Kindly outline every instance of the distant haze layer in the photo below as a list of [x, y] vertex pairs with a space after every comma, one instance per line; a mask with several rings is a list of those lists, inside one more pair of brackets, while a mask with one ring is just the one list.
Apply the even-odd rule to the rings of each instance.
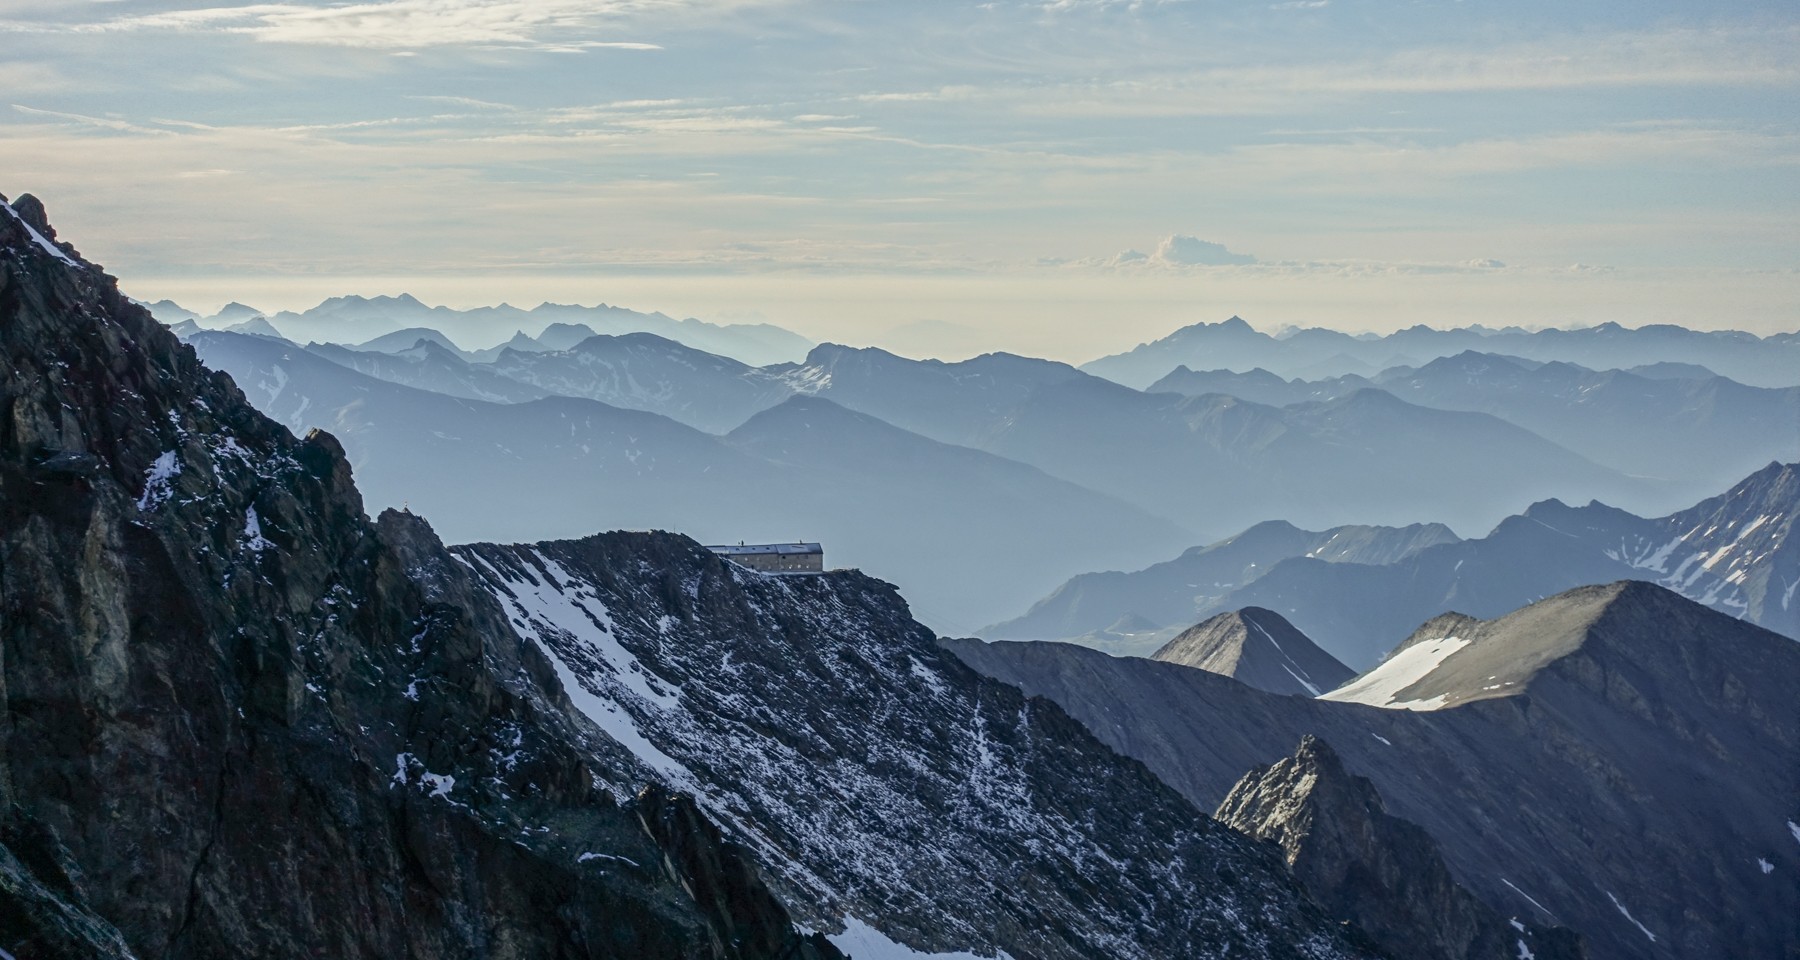
[[[1419, 323], [1431, 326], [1585, 326], [1613, 320], [1622, 324], [1675, 323], [1694, 329], [1738, 329], [1763, 335], [1800, 329], [1792, 276], [1772, 274], [1710, 286], [1704, 309], [1680, 289], [1686, 280], [1612, 275], [1337, 277], [1285, 278], [1263, 267], [1220, 267], [1207, 276], [1079, 276], [1052, 271], [1004, 276], [667, 275], [654, 277], [541, 275], [388, 277], [289, 276], [213, 278], [127, 277], [127, 289], [147, 302], [167, 298], [205, 314], [234, 299], [267, 311], [304, 310], [334, 296], [411, 293], [427, 303], [464, 309], [506, 302], [529, 308], [543, 301], [613, 304], [721, 323], [774, 323], [818, 341], [877, 346], [910, 356], [960, 359], [999, 350], [1078, 364], [1162, 337], [1175, 327], [1239, 315], [1268, 333], [1289, 325], [1384, 333]], [[513, 330], [495, 328], [493, 342], [504, 340]]]

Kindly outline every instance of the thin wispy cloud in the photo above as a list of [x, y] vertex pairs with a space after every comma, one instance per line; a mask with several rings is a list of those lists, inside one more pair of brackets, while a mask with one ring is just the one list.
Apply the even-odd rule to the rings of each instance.
[[[1426, 3], [1382, 19], [1346, 3], [1153, 3], [1014, 0], [972, 4], [848, 4], [818, 0], [378, 0], [112, 4], [0, 0], [0, 85], [19, 109], [0, 111], [0, 190], [39, 192], [109, 265], [128, 275], [422, 275], [711, 276], [721, 290], [777, 290], [750, 277], [983, 277], [1024, 298], [1048, 277], [1126, 298], [1254, 297], [1227, 310], [1293, 302], [1308, 289], [1408, 303], [1407, 284], [1475, 284], [1498, 304], [1503, 281], [1607, 285], [1619, 302], [1706, 304], [1701, 269], [1754, 272], [1760, 315], [1791, 317], [1800, 292], [1792, 251], [1800, 246], [1799, 17], [1770, 0], [1693, 15], [1572, 7], [1532, 21], [1479, 4]], [[903, 309], [836, 286], [841, 318]], [[1613, 272], [1569, 271], [1569, 264], [1611, 264]]]
[[717, 7], [694, 0], [386, 0], [379, 2], [327, 5], [269, 3], [223, 6], [114, 17], [96, 21], [64, 24], [38, 21], [0, 25], [15, 30], [86, 33], [181, 32], [215, 32], [237, 34], [265, 42], [399, 50], [456, 46], [565, 52], [601, 49], [658, 50], [659, 44], [614, 37], [582, 36], [611, 29], [634, 17]]

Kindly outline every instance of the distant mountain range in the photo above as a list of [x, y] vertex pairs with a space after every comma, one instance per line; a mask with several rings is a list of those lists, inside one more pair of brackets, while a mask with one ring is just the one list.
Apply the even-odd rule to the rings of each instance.
[[[1491, 621], [1443, 617], [1425, 625], [1351, 698], [1312, 699], [1271, 694], [1206, 671], [1054, 643], [942, 641], [975, 669], [1057, 703], [1121, 753], [1140, 760], [1195, 802], [1245, 829], [1280, 841], [1318, 898], [1347, 911], [1358, 896], [1412, 881], [1407, 903], [1441, 903], [1446, 913], [1420, 917], [1404, 937], [1406, 950], [1443, 936], [1455, 892], [1429, 880], [1431, 851], [1412, 841], [1368, 845], [1394, 825], [1368, 822], [1373, 809], [1415, 824], [1435, 840], [1454, 880], [1519, 929], [1501, 954], [1426, 954], [1524, 957], [1541, 950], [1526, 928], [1536, 924], [1573, 928], [1594, 960], [1777, 956], [1800, 940], [1800, 852], [1792, 832], [1800, 766], [1800, 715], [1791, 706], [1800, 681], [1800, 644], [1648, 583], [1578, 587]], [[1368, 778], [1379, 799], [1336, 782], [1310, 795], [1302, 778], [1267, 783], [1270, 765], [1308, 753], [1306, 737], [1327, 742], [1348, 772]], [[1315, 813], [1317, 871], [1299, 862], [1311, 832], [1270, 814], [1309, 806]], [[1493, 925], [1471, 922], [1460, 937], [1489, 938]], [[1337, 779], [1328, 766], [1302, 756], [1315, 775]], [[1267, 791], [1296, 791], [1274, 804]]]
[[1393, 367], [1422, 365], [1434, 359], [1469, 352], [1501, 354], [1545, 362], [1564, 361], [1602, 371], [1671, 362], [1702, 366], [1741, 383], [1769, 387], [1800, 386], [1800, 332], [1761, 337], [1738, 331], [1699, 331], [1666, 324], [1627, 328], [1613, 322], [1576, 330], [1545, 330], [1411, 327], [1385, 336], [1357, 336], [1321, 328], [1294, 329], [1277, 337], [1260, 332], [1236, 316], [1220, 323], [1199, 323], [1180, 329], [1163, 338], [1083, 365], [1085, 371], [1134, 387], [1145, 388], [1183, 365], [1195, 370], [1271, 371], [1282, 378], [1324, 379], [1349, 374], [1368, 376]]
[[1151, 386], [1150, 391], [1194, 395], [1221, 393], [1278, 406], [1335, 399], [1375, 386], [1411, 402], [1434, 408], [1489, 413], [1624, 473], [1668, 480], [1696, 497], [1728, 484], [1770, 460], [1793, 456], [1800, 448], [1800, 387], [1758, 388], [1738, 383], [1686, 365], [1664, 365], [1647, 375], [1617, 370], [1597, 371], [1565, 362], [1541, 362], [1492, 354], [1466, 352], [1413, 367], [1395, 367], [1371, 377], [1347, 376], [1321, 381], [1286, 381], [1262, 368], [1242, 374], [1219, 370], [1198, 373], [1181, 366]]
[[1130, 502], [1193, 529], [1221, 533], [1276, 516], [1307, 527], [1362, 522], [1406, 524], [1427, 518], [1470, 529], [1483, 529], [1534, 500], [1578, 490], [1581, 497], [1605, 496], [1615, 502], [1662, 504], [1662, 485], [1622, 476], [1525, 430], [1485, 414], [1442, 411], [1409, 404], [1379, 390], [1366, 390], [1325, 403], [1276, 408], [1220, 396], [1193, 397], [1142, 393], [1052, 362], [995, 353], [955, 364], [904, 359], [879, 350], [822, 345], [797, 367], [773, 369], [802, 389], [941, 441], [978, 447]]
[[[1793, 534], [1800, 517], [1800, 464], [1770, 464], [1723, 493], [1669, 516], [1649, 520], [1596, 502], [1579, 508], [1548, 500], [1504, 521], [1484, 538], [1458, 541], [1447, 538], [1384, 559], [1320, 552], [1313, 546], [1327, 537], [1272, 525], [1255, 528], [1238, 537], [1132, 574], [1091, 574], [1071, 580], [1022, 617], [983, 631], [986, 636], [1063, 639], [1131, 614], [1162, 625], [1190, 623], [1218, 612], [1257, 605], [1278, 612], [1340, 660], [1359, 670], [1375, 663], [1410, 626], [1449, 610], [1486, 618], [1576, 586], [1628, 578], [1650, 578], [1695, 600], [1789, 636], [1800, 638], [1800, 546]], [[1392, 543], [1391, 532], [1376, 539]]]
[[[450, 551], [410, 509], [367, 514], [343, 445], [322, 430], [300, 437], [259, 413], [245, 391], [286, 412], [317, 405], [364, 441], [405, 442], [381, 414], [461, 411], [465, 455], [438, 468], [488, 480], [486, 464], [548, 451], [535, 472], [461, 505], [474, 517], [533, 506], [569, 480], [557, 473], [578, 459], [567, 451], [591, 441], [601, 474], [566, 469], [585, 485], [630, 484], [619, 462], [661, 467], [660, 484], [722, 461], [671, 463], [680, 453], [657, 436], [712, 454], [725, 445], [659, 416], [561, 398], [494, 405], [390, 385], [327, 361], [280, 339], [204, 331], [189, 343], [240, 361], [235, 378], [198, 357], [54, 235], [40, 202], [0, 198], [0, 557], [6, 582], [0, 634], [0, 956], [22, 960], [130, 960], [141, 957], [631, 958], [631, 960], [961, 960], [1000, 953], [1045, 960], [1229, 956], [1255, 960], [1376, 960], [1384, 951], [1313, 901], [1271, 847], [1215, 821], [1141, 764], [1121, 757], [1057, 707], [976, 673], [936, 645], [892, 586], [851, 570], [797, 577], [754, 573], [666, 532], [614, 534], [531, 546], [480, 544]], [[796, 401], [814, 426], [826, 423], [825, 400]], [[960, 533], [974, 543], [994, 532], [965, 518]], [[992, 456], [964, 450], [950, 456], [991, 467]], [[1019, 480], [1006, 494], [1029, 498], [1044, 493]]]
[[[205, 329], [219, 329], [261, 316], [291, 340], [370, 345], [370, 349], [407, 348], [419, 337], [435, 333], [449, 341], [441, 346], [502, 344], [513, 331], [546, 349], [561, 350], [596, 334], [654, 333], [712, 353], [735, 357], [754, 366], [799, 359], [813, 344], [805, 338], [770, 324], [714, 324], [692, 318], [677, 320], [659, 312], [645, 313], [605, 304], [590, 306], [544, 303], [526, 310], [506, 304], [465, 310], [427, 306], [408, 294], [394, 296], [331, 298], [304, 312], [267, 313], [233, 302], [211, 317], [202, 317], [169, 301], [146, 305], [157, 318], [171, 324], [190, 319]], [[400, 342], [381, 339], [401, 333]]]
[[[187, 339], [208, 366], [230, 373], [258, 408], [297, 431], [323, 426], [342, 442], [370, 503], [428, 510], [451, 540], [522, 541], [597, 529], [676, 529], [711, 542], [824, 540], [832, 565], [856, 566], [904, 585], [923, 618], [942, 629], [965, 632], [1019, 606], [1089, 562], [1139, 564], [1178, 545], [1191, 534], [1137, 508], [988, 453], [932, 441], [815, 397], [793, 397], [719, 437], [659, 415], [563, 395], [519, 403], [486, 402], [385, 382], [280, 340], [204, 331]], [[416, 365], [458, 363], [437, 345], [426, 345]], [[323, 351], [346, 363], [384, 360], [327, 348]]]
[[[1457, 542], [1459, 538], [1443, 524], [1419, 524], [1406, 527], [1346, 526], [1318, 532], [1302, 530], [1284, 521], [1266, 521], [1230, 538], [1210, 545], [1190, 548], [1177, 558], [1131, 573], [1116, 571], [1085, 573], [1068, 581], [1019, 617], [980, 631], [988, 639], [1071, 639], [1110, 627], [1128, 617], [1141, 632], [1171, 626], [1178, 632], [1214, 612], [1229, 609], [1233, 593], [1291, 557], [1310, 557], [1329, 562], [1388, 564], [1438, 544]], [[1165, 641], [1166, 637], [1147, 646], [1102, 648], [1114, 653], [1147, 656]]]

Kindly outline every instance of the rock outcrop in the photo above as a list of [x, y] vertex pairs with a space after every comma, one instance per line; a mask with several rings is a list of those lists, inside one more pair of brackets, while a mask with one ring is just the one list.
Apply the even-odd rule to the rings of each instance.
[[980, 676], [939, 647], [892, 586], [855, 571], [795, 576], [756, 573], [721, 559], [683, 536], [618, 531], [575, 540], [522, 545], [476, 544], [452, 548], [502, 604], [522, 640], [546, 653], [579, 706], [635, 753], [648, 777], [677, 785], [748, 849], [802, 924], [831, 933], [871, 927], [901, 950], [1064, 960], [1209, 956], [1318, 958], [1368, 955], [1355, 939], [1308, 900], [1273, 852], [1216, 822], [1137, 763], [1117, 756], [1053, 704]]
[[0, 847], [0, 948], [19, 960], [72, 957], [833, 957], [831, 945], [800, 935], [735, 847], [697, 824], [667, 829], [668, 800], [621, 794], [604, 735], [570, 706], [542, 656], [513, 639], [500, 609], [462, 573], [421, 519], [392, 511], [369, 523], [339, 444], [323, 432], [299, 439], [254, 411], [228, 377], [212, 372], [103, 273], [54, 240], [39, 203], [0, 204]]
[[1419, 825], [1388, 815], [1371, 781], [1346, 771], [1341, 760], [1325, 741], [1307, 735], [1292, 756], [1251, 771], [1234, 786], [1216, 813], [1220, 820], [1254, 837], [1274, 842], [1306, 889], [1334, 915], [1358, 925], [1396, 960], [1517, 960], [1528, 955], [1541, 960], [1573, 960], [1585, 956], [1572, 932], [1506, 918], [1476, 899], [1452, 877], [1435, 842]]

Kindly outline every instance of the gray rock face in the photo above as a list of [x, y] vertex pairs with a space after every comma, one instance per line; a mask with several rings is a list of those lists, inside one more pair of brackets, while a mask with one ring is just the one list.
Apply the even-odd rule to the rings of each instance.
[[1230, 677], [1260, 690], [1285, 695], [1318, 696], [1337, 687], [1354, 676], [1354, 672], [1321, 649], [1278, 614], [1265, 609], [1252, 607], [1217, 615], [1184, 631], [1152, 655], [1151, 659], [1193, 667]]
[[658, 533], [610, 533], [573, 541], [452, 548], [502, 604], [523, 643], [546, 654], [579, 706], [636, 754], [646, 777], [677, 785], [757, 856], [765, 875], [807, 926], [834, 932], [861, 924], [910, 949], [1043, 958], [1330, 957], [1368, 955], [1303, 896], [1273, 852], [1218, 824], [1143, 768], [1107, 749], [1054, 705], [982, 677], [939, 648], [891, 586], [851, 570], [799, 577], [755, 573], [722, 560], [683, 537]]
[[[1212, 673], [1061, 644], [945, 641], [960, 657], [984, 673], [1054, 700], [1120, 753], [1139, 759], [1200, 806], [1215, 809], [1244, 772], [1282, 759], [1308, 733], [1330, 741], [1350, 768], [1374, 782], [1391, 814], [1420, 825], [1438, 841], [1454, 879], [1505, 917], [1570, 927], [1598, 958], [1780, 957], [1800, 936], [1800, 852], [1790, 828], [1800, 790], [1800, 713], [1793, 708], [1793, 691], [1800, 688], [1800, 644], [1649, 584], [1629, 582], [1572, 591], [1492, 622], [1447, 617], [1413, 645], [1440, 655], [1386, 698], [1439, 709], [1382, 709], [1364, 704], [1273, 696]], [[1470, 643], [1423, 646], [1446, 633]]]
[[629, 756], [568, 704], [548, 663], [510, 638], [503, 615], [416, 517], [390, 512], [370, 524], [337, 441], [317, 431], [302, 441], [254, 411], [228, 377], [210, 371], [108, 277], [0, 206], [0, 647], [0, 948], [21, 959], [70, 957], [833, 957], [830, 944], [800, 935], [736, 849], [696, 822], [676, 831], [657, 825], [675, 801], [654, 792], [634, 801], [620, 786]]
[[1421, 827], [1389, 815], [1369, 779], [1347, 773], [1338, 755], [1323, 741], [1308, 735], [1292, 756], [1251, 771], [1233, 787], [1215, 814], [1223, 821], [1253, 837], [1276, 842], [1300, 882], [1331, 912], [1356, 924], [1397, 960], [1512, 960], [1529, 955], [1541, 960], [1574, 960], [1585, 955], [1572, 931], [1509, 920], [1476, 899], [1451, 877], [1436, 843]]

